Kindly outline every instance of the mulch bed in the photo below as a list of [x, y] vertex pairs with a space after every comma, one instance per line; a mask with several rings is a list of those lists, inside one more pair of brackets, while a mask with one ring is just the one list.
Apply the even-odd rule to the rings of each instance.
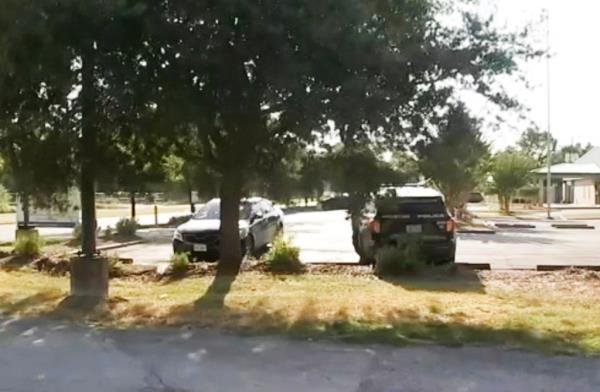
[[[480, 281], [483, 286], [498, 288], [505, 290], [519, 290], [544, 289], [561, 292], [600, 292], [600, 271], [596, 271], [574, 268], [557, 271], [542, 272], [538, 271], [478, 271], [466, 270], [460, 267], [453, 268], [439, 268], [423, 271], [412, 278], [436, 281], [457, 281], [468, 278]], [[190, 277], [211, 277], [216, 275], [217, 269], [217, 263], [191, 263], [187, 272], [178, 274], [171, 272], [164, 274], [158, 274], [154, 266], [141, 266], [131, 264], [131, 260], [112, 260], [110, 271], [110, 278], [171, 282]], [[50, 257], [46, 256], [33, 259], [16, 255], [0, 253], [0, 269], [9, 270], [14, 270], [27, 267], [39, 272], [55, 276], [65, 276], [69, 274], [70, 268], [70, 260], [63, 257]], [[370, 266], [334, 264], [307, 264], [303, 274], [311, 275], [361, 277], [372, 279], [378, 279]], [[265, 263], [259, 260], [246, 260], [241, 266], [241, 273], [253, 272], [257, 273], [272, 274]]]

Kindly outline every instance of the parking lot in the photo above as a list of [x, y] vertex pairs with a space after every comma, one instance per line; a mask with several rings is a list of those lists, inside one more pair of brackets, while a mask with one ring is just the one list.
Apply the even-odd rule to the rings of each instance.
[[[496, 234], [464, 233], [458, 234], [457, 262], [468, 264], [490, 264], [492, 269], [534, 269], [539, 266], [600, 266], [600, 256], [597, 251], [600, 238], [597, 230], [569, 229], [558, 229], [551, 227], [551, 223], [540, 221], [519, 221], [519, 223], [529, 223], [537, 227], [530, 229], [496, 229]], [[301, 250], [301, 259], [306, 263], [354, 263], [358, 261], [351, 244], [351, 230], [344, 211], [315, 211], [289, 214], [285, 217], [285, 231]], [[167, 261], [171, 254], [171, 229], [152, 230], [140, 233], [150, 242], [115, 251], [122, 257], [130, 257], [142, 264], [152, 264]], [[587, 221], [590, 225], [600, 227], [600, 221]]]

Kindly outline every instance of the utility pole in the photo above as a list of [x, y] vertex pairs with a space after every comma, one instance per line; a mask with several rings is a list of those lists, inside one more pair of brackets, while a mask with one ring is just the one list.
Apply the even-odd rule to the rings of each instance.
[[551, 173], [553, 147], [551, 129], [551, 115], [550, 108], [551, 110], [550, 87], [550, 18], [549, 9], [545, 9], [546, 31], [547, 51], [546, 55], [547, 77], [547, 168], [546, 189], [547, 219], [551, 220], [552, 218], [551, 206], [552, 192], [552, 171]]

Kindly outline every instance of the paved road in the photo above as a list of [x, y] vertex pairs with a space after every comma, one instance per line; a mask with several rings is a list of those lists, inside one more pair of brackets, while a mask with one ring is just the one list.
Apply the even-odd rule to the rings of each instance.
[[[597, 230], [565, 229], [558, 229], [551, 227], [550, 223], [535, 221], [530, 224], [536, 225], [536, 229], [497, 229], [496, 234], [460, 234], [457, 249], [457, 261], [464, 263], [490, 263], [493, 269], [533, 269], [538, 265], [562, 266], [566, 265], [581, 266], [600, 266], [600, 253], [598, 253], [598, 243], [600, 239], [600, 221], [592, 221], [586, 222], [598, 228]], [[520, 220], [518, 223], [527, 223]]]
[[292, 392], [299, 391], [342, 392], [437, 392], [441, 391], [486, 392], [522, 391], [535, 392], [596, 392], [600, 383], [600, 358], [591, 358], [536, 355], [516, 350], [479, 347], [451, 348], [432, 346], [398, 347], [375, 345], [353, 345], [327, 342], [295, 341], [272, 337], [241, 337], [181, 329], [144, 330], [102, 330], [45, 320], [12, 320], [0, 316], [0, 391], [13, 392], [130, 392], [203, 391]]
[[[498, 229], [496, 234], [459, 234], [456, 262], [473, 264], [490, 263], [493, 269], [533, 269], [538, 265], [600, 265], [600, 255], [597, 250], [600, 239], [600, 221], [590, 221], [586, 222], [598, 227], [598, 230], [560, 230], [552, 228], [548, 222], [532, 221], [536, 229]], [[301, 259], [306, 263], [329, 262], [355, 263], [357, 259], [351, 244], [351, 232], [349, 223], [345, 219], [346, 214], [342, 211], [319, 211], [291, 214], [285, 217], [285, 230], [301, 250]], [[121, 256], [134, 258], [138, 264], [153, 264], [168, 260], [171, 254], [170, 242], [173, 230], [164, 229], [160, 231], [147, 231], [140, 234], [145, 237], [151, 236], [152, 243], [140, 245], [117, 251]], [[517, 223], [529, 223], [524, 220]]]

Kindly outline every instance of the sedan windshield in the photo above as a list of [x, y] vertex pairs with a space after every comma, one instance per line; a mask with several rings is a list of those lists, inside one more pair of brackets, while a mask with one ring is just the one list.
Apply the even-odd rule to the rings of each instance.
[[[201, 207], [193, 216], [192, 218], [198, 220], [213, 220], [220, 219], [220, 202], [210, 202]], [[240, 219], [246, 220], [249, 219], [250, 213], [250, 206], [245, 203], [240, 206]]]

